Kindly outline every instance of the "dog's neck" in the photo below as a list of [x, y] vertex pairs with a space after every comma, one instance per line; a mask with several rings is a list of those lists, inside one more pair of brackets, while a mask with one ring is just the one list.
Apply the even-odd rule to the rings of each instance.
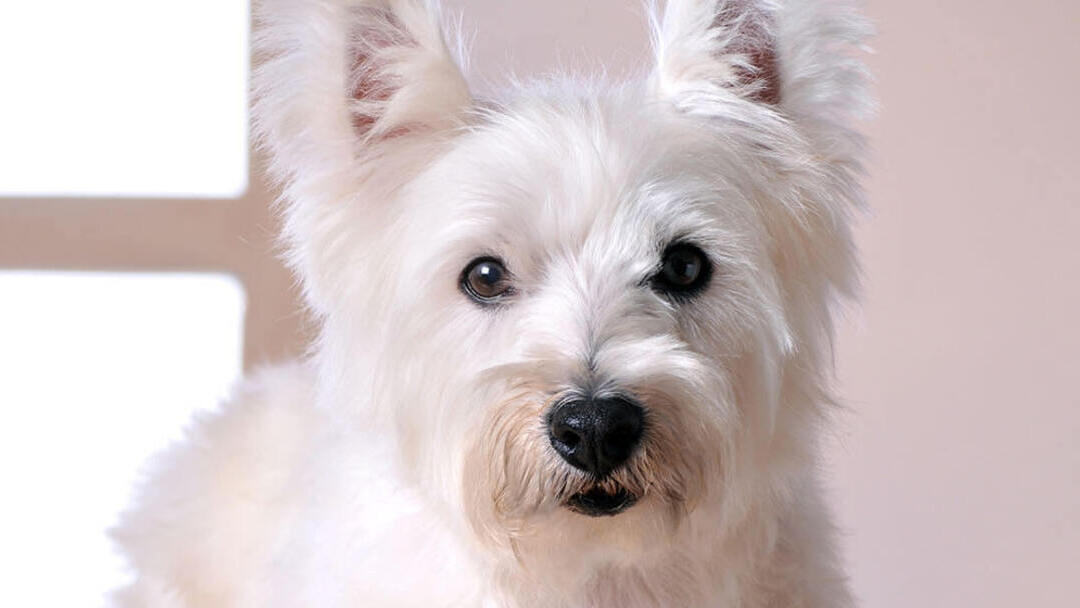
[[799, 531], [803, 524], [791, 520], [791, 506], [759, 507], [735, 526], [726, 526], [718, 522], [719, 513], [704, 509], [688, 515], [673, 538], [639, 553], [637, 547], [610, 550], [604, 560], [577, 556], [546, 556], [551, 559], [533, 561], [519, 553], [513, 560], [496, 564], [494, 576], [504, 604], [518, 608], [587, 607], [594, 608], [630, 608], [650, 606], [673, 606], [723, 608], [746, 608], [793, 605], [786, 598], [798, 597], [807, 591], [793, 587], [800, 578], [790, 576], [791, 572], [818, 566], [806, 562], [806, 556], [794, 555], [788, 538]]

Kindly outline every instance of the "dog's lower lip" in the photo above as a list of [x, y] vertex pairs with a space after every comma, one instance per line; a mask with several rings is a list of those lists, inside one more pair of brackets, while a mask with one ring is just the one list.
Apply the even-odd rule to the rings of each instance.
[[595, 487], [584, 492], [580, 492], [570, 497], [566, 504], [570, 510], [592, 517], [613, 516], [624, 511], [636, 503], [637, 497], [621, 487], [616, 493], [609, 493], [597, 487]]

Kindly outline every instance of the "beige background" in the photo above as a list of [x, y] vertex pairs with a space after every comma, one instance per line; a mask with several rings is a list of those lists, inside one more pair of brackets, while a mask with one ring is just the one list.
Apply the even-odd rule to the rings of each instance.
[[[1077, 387], [1080, 340], [1080, 179], [1080, 120], [1076, 116], [1080, 86], [1080, 4], [1067, 0], [869, 0], [868, 11], [881, 30], [871, 59], [883, 111], [869, 128], [876, 148], [868, 183], [874, 211], [860, 227], [867, 282], [864, 305], [843, 328], [838, 356], [842, 392], [851, 408], [836, 436], [830, 468], [854, 586], [866, 607], [1076, 607], [1075, 580], [1080, 573], [1080, 392]], [[148, 269], [225, 270], [240, 277], [249, 293], [245, 349], [247, 367], [299, 352], [304, 336], [287, 275], [272, 256], [273, 220], [266, 210], [270, 196], [255, 162], [250, 192], [233, 201], [0, 200], [0, 268]], [[484, 90], [509, 68], [528, 75], [561, 65], [626, 71], [644, 66], [646, 32], [637, 0], [450, 0], [449, 6], [463, 10], [467, 31], [475, 30], [474, 75]]]

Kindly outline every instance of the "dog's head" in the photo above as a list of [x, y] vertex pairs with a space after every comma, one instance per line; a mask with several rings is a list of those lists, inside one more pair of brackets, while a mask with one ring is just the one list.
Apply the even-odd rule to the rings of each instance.
[[788, 474], [807, 461], [814, 425], [828, 396], [821, 379], [827, 373], [833, 300], [852, 289], [854, 266], [848, 216], [860, 197], [855, 181], [860, 143], [848, 123], [864, 104], [861, 67], [847, 52], [862, 31], [843, 6], [827, 1], [671, 0], [655, 26], [656, 63], [647, 78], [618, 85], [568, 79], [516, 87], [501, 100], [473, 99], [431, 5], [417, 0], [262, 0], [256, 116], [286, 190], [285, 235], [310, 305], [324, 325], [317, 352], [324, 397], [400, 454], [402, 471], [432, 498], [466, 517], [478, 538], [519, 550], [531, 543], [576, 542], [576, 534], [590, 534], [596, 547], [641, 545], [675, 532], [689, 513], [708, 513], [733, 522], [759, 498], [783, 494]]

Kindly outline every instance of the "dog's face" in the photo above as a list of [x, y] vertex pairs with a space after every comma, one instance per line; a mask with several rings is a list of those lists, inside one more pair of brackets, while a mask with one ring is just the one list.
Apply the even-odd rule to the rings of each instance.
[[630, 90], [603, 98], [526, 99], [488, 113], [406, 188], [399, 199], [401, 228], [387, 247], [405, 262], [387, 280], [403, 279], [393, 300], [401, 349], [383, 362], [396, 366], [408, 358], [423, 380], [397, 399], [402, 425], [421, 467], [450, 463], [440, 474], [464, 482], [471, 512], [492, 517], [499, 529], [521, 529], [553, 512], [568, 511], [587, 517], [618, 516], [628, 509], [656, 509], [669, 516], [684, 513], [719, 483], [725, 455], [742, 424], [737, 390], [758, 409], [774, 408], [765, 395], [779, 359], [789, 345], [777, 271], [769, 257], [767, 226], [751, 198], [756, 192], [791, 186], [756, 181], [749, 173], [771, 174], [767, 161], [733, 130], [722, 146], [700, 132], [709, 126], [646, 101], [647, 92]]
[[[758, 496], [780, 491], [786, 466], [804, 456], [823, 391], [820, 382], [832, 297], [848, 288], [852, 267], [846, 208], [855, 196], [846, 159], [825, 159], [810, 115], [801, 124], [783, 107], [779, 59], [761, 31], [767, 13], [750, 3], [672, 2], [658, 34], [662, 56], [650, 80], [619, 86], [548, 85], [520, 92], [504, 103], [472, 102], [427, 15], [410, 2], [361, 2], [330, 16], [349, 26], [337, 41], [306, 40], [312, 55], [348, 56], [352, 78], [326, 81], [346, 92], [338, 125], [357, 140], [309, 128], [302, 114], [282, 114], [271, 106], [283, 93], [275, 81], [297, 70], [284, 60], [263, 70], [263, 126], [285, 171], [294, 203], [286, 230], [313, 306], [326, 322], [320, 353], [328, 392], [397, 448], [405, 475], [463, 519], [482, 541], [512, 547], [520, 559], [532, 544], [550, 548], [588, 534], [596, 551], [652, 545], [695, 512], [735, 520]], [[319, 137], [340, 145], [321, 153]], [[306, 160], [316, 152], [329, 167]]]

